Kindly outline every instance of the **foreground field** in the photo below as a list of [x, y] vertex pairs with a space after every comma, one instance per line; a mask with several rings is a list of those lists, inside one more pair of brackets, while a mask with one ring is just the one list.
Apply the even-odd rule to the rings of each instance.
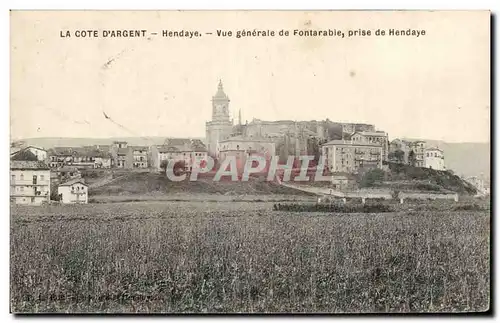
[[379, 214], [359, 214], [291, 213], [272, 210], [272, 203], [137, 202], [75, 206], [17, 207], [12, 209], [11, 230], [11, 308], [13, 312], [327, 312], [377, 312], [476, 311], [489, 309], [489, 265], [489, 213], [484, 211], [413, 211]]

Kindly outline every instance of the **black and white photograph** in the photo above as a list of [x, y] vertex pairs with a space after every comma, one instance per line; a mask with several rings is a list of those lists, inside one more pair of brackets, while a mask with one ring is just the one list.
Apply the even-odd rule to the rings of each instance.
[[234, 11], [112, 10], [100, 11], [11, 10], [10, 15], [10, 234], [10, 313], [16, 314], [385, 314], [486, 313], [491, 310], [491, 126], [491, 12], [486, 10], [454, 11]]

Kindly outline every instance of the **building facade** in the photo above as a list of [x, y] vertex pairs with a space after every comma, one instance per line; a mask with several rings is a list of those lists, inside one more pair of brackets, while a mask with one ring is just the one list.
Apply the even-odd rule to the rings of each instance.
[[237, 170], [240, 174], [244, 169], [248, 158], [255, 156], [263, 157], [267, 161], [266, 168], [267, 168], [270, 160], [275, 156], [276, 148], [275, 143], [271, 140], [263, 138], [246, 138], [242, 136], [233, 136], [233, 137], [220, 141], [217, 148], [217, 157], [220, 162], [223, 162], [227, 157], [235, 158]]
[[383, 168], [382, 161], [383, 151], [382, 146], [376, 143], [368, 143], [361, 141], [357, 141], [333, 140], [322, 145], [322, 154], [326, 159], [326, 165], [330, 172], [337, 172], [356, 173], [363, 169]]
[[220, 80], [216, 94], [212, 98], [212, 120], [207, 122], [206, 123], [206, 138], [208, 154], [213, 157], [216, 155], [217, 144], [220, 140], [227, 139], [233, 131], [233, 121], [230, 117], [229, 106], [230, 100], [224, 91], [222, 82]]
[[162, 163], [169, 162], [184, 162], [185, 168], [186, 171], [190, 171], [194, 165], [203, 165], [203, 160], [207, 161], [208, 152], [204, 144], [199, 139], [191, 139], [174, 138], [170, 139], [167, 139], [164, 145], [150, 146], [151, 152], [150, 154], [152, 167], [158, 170], [162, 170]]
[[148, 155], [149, 155], [148, 151], [148, 147], [144, 146], [134, 146], [129, 148], [132, 152], [132, 156], [133, 160], [132, 164], [133, 168], [147, 168], [149, 167], [148, 160]]
[[116, 141], [111, 145], [110, 150], [112, 161], [111, 163], [113, 168], [129, 169], [134, 167], [133, 166], [134, 161], [132, 149], [128, 145], [127, 141]]
[[408, 164], [408, 158], [410, 150], [410, 142], [400, 139], [396, 139], [392, 141], [391, 140], [389, 147], [389, 161], [392, 162], [397, 163]]
[[248, 155], [257, 154], [263, 156], [267, 159], [271, 159], [276, 153], [276, 146], [274, 142], [270, 140], [266, 140], [265, 138], [245, 138], [241, 136], [236, 136], [220, 141], [217, 147], [217, 158], [222, 161], [226, 157], [230, 155], [241, 155], [233, 152], [242, 152]]
[[67, 182], [63, 183], [58, 186], [58, 193], [61, 203], [66, 204], [88, 204], [88, 187], [82, 179], [74, 179]]
[[48, 160], [50, 168], [56, 169], [67, 166], [76, 167], [80, 169], [107, 168], [111, 168], [111, 154], [107, 151], [102, 150], [94, 147], [56, 147], [48, 151]]
[[[414, 163], [414, 165], [412, 166], [419, 167], [425, 167], [425, 147], [426, 143], [425, 141], [417, 140], [418, 141], [414, 141], [409, 144], [410, 149], [409, 156], [409, 162], [410, 164]], [[414, 158], [413, 156], [413, 162], [410, 157], [411, 151], [413, 151]]]
[[442, 150], [436, 147], [433, 147], [425, 149], [425, 166], [426, 168], [430, 168], [436, 170], [445, 170], [444, 154]]
[[351, 140], [356, 143], [373, 144], [380, 145], [382, 148], [382, 161], [388, 161], [389, 145], [388, 136], [386, 132], [380, 131], [363, 131], [359, 132], [355, 132], [351, 137]]
[[11, 202], [18, 204], [39, 205], [50, 202], [50, 191], [51, 175], [49, 166], [43, 162], [37, 161], [20, 161], [12, 160], [10, 167], [10, 194]]
[[351, 135], [355, 133], [356, 132], [375, 132], [375, 126], [373, 125], [368, 124], [352, 123], [340, 123], [340, 124], [342, 128], [342, 133], [347, 135]]

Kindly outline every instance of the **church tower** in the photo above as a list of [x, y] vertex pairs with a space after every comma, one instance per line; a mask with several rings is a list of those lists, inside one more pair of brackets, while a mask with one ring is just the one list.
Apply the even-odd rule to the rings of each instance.
[[230, 119], [229, 106], [229, 98], [223, 88], [222, 80], [220, 80], [218, 86], [216, 94], [212, 98], [212, 120], [207, 122], [206, 123], [206, 141], [209, 155], [217, 158], [217, 143], [221, 140], [226, 139], [232, 133], [233, 127], [233, 120]]
[[229, 106], [229, 102], [230, 102], [229, 98], [224, 91], [223, 87], [222, 80], [219, 80], [218, 88], [216, 94], [212, 98], [212, 121], [230, 121]]

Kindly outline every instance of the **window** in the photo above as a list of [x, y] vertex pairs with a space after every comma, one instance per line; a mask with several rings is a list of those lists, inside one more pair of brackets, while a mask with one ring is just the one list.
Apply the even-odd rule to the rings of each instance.
[[40, 175], [40, 180], [43, 181], [44, 179], [44, 175]]
[[24, 187], [22, 185], [20, 188], [21, 193], [22, 192], [24, 191]]
[[24, 174], [21, 173], [20, 178], [21, 181], [24, 180]]
[[11, 175], [11, 180], [14, 181], [15, 181], [15, 175]]

